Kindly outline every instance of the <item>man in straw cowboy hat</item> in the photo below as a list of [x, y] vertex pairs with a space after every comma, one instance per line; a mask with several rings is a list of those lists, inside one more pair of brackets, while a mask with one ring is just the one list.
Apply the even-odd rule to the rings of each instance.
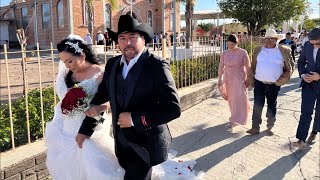
[[[296, 134], [296, 138], [298, 139], [298, 142], [294, 143], [294, 146], [301, 148], [305, 148], [305, 142], [309, 144], [313, 144], [317, 134], [320, 130], [320, 49], [320, 28], [315, 28], [309, 33], [308, 37], [309, 41], [306, 42], [304, 46], [298, 61], [298, 68], [299, 74], [302, 79], [300, 87], [302, 88], [301, 114], [298, 127]], [[312, 131], [308, 139], [306, 140], [312, 119], [312, 115], [315, 110], [315, 113]]]
[[168, 152], [170, 148], [171, 136], [168, 127], [166, 123], [179, 117], [181, 112], [178, 94], [170, 71], [170, 67], [168, 62], [152, 54], [146, 49], [145, 44], [151, 41], [154, 33], [152, 28], [147, 23], [140, 23], [135, 19], [128, 15], [122, 15], [119, 20], [118, 27], [118, 33], [108, 29], [109, 35], [111, 39], [119, 44], [122, 55], [109, 59], [106, 65], [103, 80], [100, 85], [97, 93], [91, 103], [96, 105], [87, 111], [92, 116], [85, 118], [79, 131], [77, 142], [81, 145], [84, 139], [89, 137], [93, 133], [93, 129], [95, 121], [91, 118], [101, 113], [104, 108], [101, 104], [110, 101], [112, 116], [113, 132], [115, 143], [115, 152], [119, 162], [126, 172], [124, 179], [137, 180], [151, 179], [152, 170], [152, 166], [162, 163], [168, 158]]
[[266, 115], [267, 119], [267, 132], [269, 135], [273, 135], [272, 129], [276, 120], [276, 113], [277, 97], [281, 86], [288, 82], [293, 72], [294, 68], [293, 58], [292, 57], [290, 48], [281, 45], [277, 45], [277, 40], [282, 37], [277, 34], [275, 30], [271, 29], [267, 29], [265, 34], [264, 45], [257, 47], [254, 51], [251, 64], [251, 71], [248, 78], [249, 82], [254, 88], [254, 103], [252, 119], [252, 128], [246, 132], [252, 135], [260, 133], [260, 125], [262, 122], [261, 116], [263, 107], [265, 103], [266, 98], [268, 106]]

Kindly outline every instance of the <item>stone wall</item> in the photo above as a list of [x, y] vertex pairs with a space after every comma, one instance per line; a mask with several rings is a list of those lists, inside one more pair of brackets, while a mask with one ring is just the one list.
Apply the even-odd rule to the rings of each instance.
[[23, 180], [21, 179], [28, 180], [44, 180], [49, 178], [49, 173], [46, 167], [45, 161], [46, 157], [46, 153], [44, 152], [39, 154], [32, 157], [26, 159], [18, 163], [5, 168], [4, 169], [0, 171], [0, 179], [3, 180]]

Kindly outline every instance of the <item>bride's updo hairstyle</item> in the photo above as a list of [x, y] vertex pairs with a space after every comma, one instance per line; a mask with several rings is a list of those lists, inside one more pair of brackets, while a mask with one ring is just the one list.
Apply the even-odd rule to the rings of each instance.
[[[63, 52], [67, 52], [72, 54], [74, 56], [80, 56], [82, 52], [83, 53], [85, 54], [85, 60], [90, 63], [93, 64], [98, 64], [98, 63], [93, 53], [91, 48], [87, 45], [85, 44], [83, 39], [79, 36], [78, 35], [70, 34], [67, 38], [62, 40], [61, 42], [57, 44], [57, 48], [59, 53]], [[69, 88], [73, 87], [75, 83], [79, 83], [77, 82], [73, 82], [72, 77], [73, 72], [72, 71], [68, 71], [65, 78], [65, 82], [68, 88]]]
[[70, 34], [67, 38], [62, 40], [62, 41], [57, 44], [57, 49], [59, 53], [64, 51], [72, 54], [75, 56], [80, 56], [82, 52], [83, 53], [85, 54], [85, 60], [90, 63], [93, 64], [98, 64], [98, 63], [91, 48], [87, 45], [85, 44], [83, 39], [79, 36], [78, 35]]

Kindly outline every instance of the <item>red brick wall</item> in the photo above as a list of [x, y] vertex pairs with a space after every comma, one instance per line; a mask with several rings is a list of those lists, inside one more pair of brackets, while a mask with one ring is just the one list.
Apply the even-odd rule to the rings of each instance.
[[[141, 22], [147, 22], [147, 14], [148, 10], [151, 10], [153, 15], [153, 26], [154, 32], [159, 33], [162, 31], [162, 0], [152, 0], [150, 5], [147, 0], [136, 0], [136, 1], [133, 5], [133, 13], [139, 16], [136, 18]], [[118, 27], [118, 21], [119, 17], [127, 12], [130, 12], [130, 4], [129, 4], [124, 0], [119, 0], [118, 3], [119, 11], [117, 12], [113, 11], [112, 14], [112, 30], [117, 31]], [[173, 11], [173, 9], [171, 9], [171, 4], [172, 0], [164, 0], [166, 1], [165, 12], [165, 31], [169, 34], [173, 33], [172, 32], [169, 27], [170, 23], [170, 15]], [[176, 28], [177, 32], [180, 32], [180, 4], [178, 1], [176, 4]]]
[[[53, 42], [53, 48], [61, 40], [66, 37], [69, 33], [68, 13], [67, 0], [63, 0], [64, 14], [64, 27], [58, 27], [57, 20], [58, 22], [57, 11], [57, 4], [60, 0], [52, 0], [53, 5], [52, 8], [50, 6], [50, 12], [52, 9], [52, 15], [50, 19], [53, 21], [53, 29], [51, 22], [47, 28], [43, 30], [42, 21], [42, 4], [46, 3], [50, 5], [50, 0], [38, 0], [37, 7], [37, 14], [34, 14], [33, 0], [28, 0], [24, 3], [21, 3], [17, 5], [15, 13], [17, 22], [17, 28], [22, 28], [21, 15], [21, 8], [26, 7], [28, 8], [28, 19], [29, 25], [26, 31], [26, 35], [28, 38], [27, 42], [29, 47], [31, 46], [34, 47], [35, 45], [35, 28], [34, 24], [37, 17], [38, 40], [39, 44], [42, 49], [50, 47], [50, 42]], [[54, 35], [52, 37], [52, 30]]]
[[[52, 0], [53, 5], [51, 9], [52, 11], [51, 21], [53, 21], [53, 29], [51, 24], [45, 29], [42, 28], [42, 4], [46, 3], [50, 4], [51, 0], [37, 0], [37, 14], [33, 16], [34, 7], [32, 7], [34, 0], [26, 0], [26, 2], [18, 4], [15, 11], [17, 23], [17, 28], [22, 27], [21, 18], [21, 7], [28, 7], [28, 14], [29, 26], [26, 32], [28, 39], [27, 43], [29, 47], [35, 47], [35, 31], [34, 26], [35, 18], [37, 18], [38, 26], [38, 39], [41, 49], [48, 48], [50, 47], [50, 42], [53, 42], [54, 49], [58, 42], [69, 35], [69, 15], [68, 0], [63, 0], [64, 10], [64, 27], [58, 27], [57, 8], [57, 4], [60, 0]], [[150, 5], [147, 0], [137, 0], [133, 5], [133, 12], [137, 17], [140, 22], [147, 22], [147, 14], [148, 10], [151, 10], [153, 17], [153, 28], [156, 33], [160, 33], [162, 30], [162, 0], [153, 0]], [[84, 23], [84, 13], [83, 0], [72, 0], [73, 26], [73, 33], [84, 37], [88, 31], [88, 27]], [[104, 23], [105, 3], [108, 4], [108, 0], [94, 0], [94, 15], [93, 40], [95, 40], [95, 35], [100, 29], [104, 34], [105, 28]], [[117, 31], [118, 27], [118, 20], [121, 15], [130, 12], [130, 5], [124, 0], [119, 0], [117, 3], [117, 8], [111, 10], [111, 24], [112, 30]], [[170, 29], [170, 15], [173, 11], [171, 4], [172, 0], [166, 0], [165, 13], [165, 30], [169, 35], [173, 32]], [[180, 32], [180, 17], [179, 2], [176, 3], [176, 24], [177, 32]], [[53, 36], [51, 35], [53, 30]]]

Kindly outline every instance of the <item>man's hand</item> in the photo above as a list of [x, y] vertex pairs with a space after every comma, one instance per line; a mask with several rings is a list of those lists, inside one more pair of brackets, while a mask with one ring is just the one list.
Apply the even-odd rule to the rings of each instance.
[[132, 126], [131, 122], [132, 118], [131, 116], [131, 112], [124, 112], [119, 115], [118, 124], [120, 127], [121, 128], [127, 128]]
[[309, 74], [304, 74], [301, 76], [304, 81], [308, 83], [312, 82], [312, 80]]
[[75, 141], [76, 141], [80, 149], [81, 147], [82, 149], [82, 145], [85, 139], [89, 139], [89, 136], [88, 136], [78, 133], [76, 137], [75, 136]]
[[310, 72], [311, 75], [308, 75], [312, 81], [316, 81], [320, 80], [320, 76], [319, 73], [315, 72]]

